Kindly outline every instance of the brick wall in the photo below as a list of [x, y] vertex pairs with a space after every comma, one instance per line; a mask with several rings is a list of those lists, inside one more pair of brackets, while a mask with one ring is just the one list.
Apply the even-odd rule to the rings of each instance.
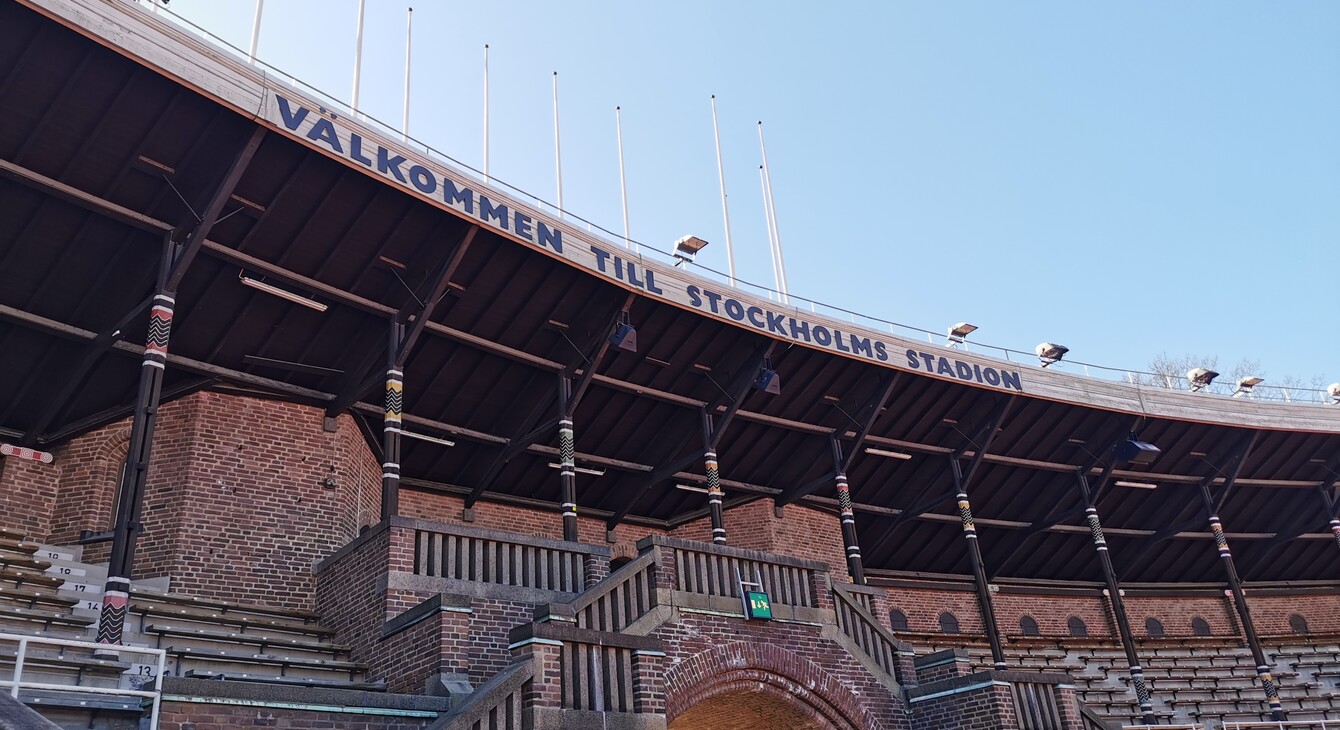
[[1032, 617], [1037, 623], [1042, 636], [1069, 636], [1068, 620], [1072, 617], [1078, 617], [1083, 621], [1090, 637], [1116, 636], [1107, 599], [1100, 595], [1075, 594], [1062, 596], [1022, 594], [1009, 592], [1004, 589], [992, 597], [1001, 632], [1011, 636], [1021, 634], [1021, 620], [1026, 615]]
[[[830, 565], [836, 580], [850, 580], [845, 561], [845, 551], [842, 541], [840, 523], [836, 515], [798, 505], [786, 505], [781, 518], [775, 516], [773, 501], [761, 499], [724, 511], [723, 518], [729, 545], [824, 562]], [[672, 535], [711, 543], [710, 522], [702, 520], [676, 529]]]
[[0, 515], [3, 520], [0, 525], [23, 531], [33, 539], [45, 539], [50, 532], [53, 513], [58, 501], [59, 461], [50, 465], [7, 457], [0, 457]]
[[[889, 588], [887, 602], [890, 609], [898, 609], [906, 615], [908, 620], [908, 630], [914, 632], [940, 632], [940, 615], [944, 612], [953, 613], [958, 620], [961, 634], [983, 634], [985, 630], [975, 593], [967, 589], [960, 591], [948, 590], [901, 588]], [[889, 617], [886, 613], [879, 618], [887, 623]]]
[[[1234, 636], [1239, 634], [1237, 618], [1232, 613], [1232, 604], [1223, 596], [1152, 596], [1132, 595], [1128, 593], [1124, 601], [1133, 633], [1138, 639], [1149, 635], [1146, 629], [1148, 619], [1153, 618], [1161, 622], [1166, 636], [1173, 637], [1195, 636], [1191, 623], [1196, 617], [1202, 618], [1208, 623], [1212, 636]], [[1249, 605], [1255, 610], [1255, 602], [1249, 598]]]
[[1247, 597], [1257, 632], [1263, 635], [1288, 635], [1294, 633], [1289, 621], [1290, 615], [1297, 614], [1305, 618], [1310, 633], [1331, 633], [1340, 632], [1340, 594], [1322, 595], [1265, 595], [1251, 591]]
[[913, 727], [917, 730], [974, 730], [992, 728], [1013, 728], [1018, 726], [1014, 711], [1014, 705], [1009, 686], [992, 685], [973, 691], [951, 694], [915, 702]]

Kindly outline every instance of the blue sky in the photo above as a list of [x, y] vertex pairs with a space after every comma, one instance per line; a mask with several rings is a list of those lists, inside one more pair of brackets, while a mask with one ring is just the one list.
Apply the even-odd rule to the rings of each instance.
[[[410, 134], [473, 166], [482, 164], [483, 45], [490, 44], [491, 174], [552, 201], [555, 193], [550, 74], [559, 71], [565, 208], [615, 231], [622, 230], [614, 108], [621, 105], [632, 237], [665, 248], [685, 233], [711, 240], [699, 261], [724, 271], [726, 256], [708, 96], [717, 95], [737, 266], [743, 280], [772, 282], [758, 172], [757, 120], [764, 121], [779, 224], [792, 293], [932, 331], [965, 319], [982, 327], [973, 339], [1026, 351], [1045, 339], [1068, 345], [1077, 361], [1141, 369], [1157, 354], [1216, 354], [1225, 368], [1243, 357], [1260, 360], [1265, 376], [1340, 377], [1340, 345], [1330, 331], [1340, 307], [1329, 266], [1340, 232], [1340, 42], [1340, 4], [1330, 2], [926, 3], [660, 2], [416, 2]], [[266, 0], [258, 57], [345, 100], [350, 96], [357, 0]], [[406, 2], [367, 0], [361, 108], [398, 128], [401, 118]], [[248, 44], [254, 7], [252, 0], [173, 0], [170, 8], [242, 48]]]

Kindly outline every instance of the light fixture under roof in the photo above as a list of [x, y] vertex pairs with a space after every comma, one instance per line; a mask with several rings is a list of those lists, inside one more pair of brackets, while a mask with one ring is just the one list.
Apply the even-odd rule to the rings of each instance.
[[1113, 483], [1117, 486], [1132, 488], [1152, 490], [1158, 488], [1158, 484], [1149, 482], [1143, 482], [1123, 480], [1118, 480]]
[[675, 267], [686, 262], [692, 262], [695, 258], [697, 253], [708, 244], [708, 242], [695, 236], [689, 235], [680, 238], [676, 241], [673, 255], [676, 260]]
[[947, 342], [950, 347], [963, 344], [967, 335], [979, 328], [975, 325], [964, 322], [960, 322], [948, 328]]
[[866, 447], [864, 451], [868, 454], [903, 460], [908, 460], [912, 458], [912, 455], [902, 452], [888, 450], [872, 447]]
[[608, 341], [617, 348], [629, 352], [636, 353], [638, 344], [637, 331], [631, 323], [628, 311], [624, 310], [620, 315], [614, 330]]
[[324, 312], [328, 309], [328, 305], [288, 290], [270, 284], [266, 282], [250, 278], [239, 272], [239, 281], [244, 285], [249, 287], [309, 308], [319, 312]]
[[1060, 361], [1069, 352], [1069, 348], [1055, 343], [1047, 342], [1042, 342], [1035, 348], [1035, 352], [1040, 361], [1043, 368], [1047, 367]]
[[1191, 390], [1194, 392], [1210, 385], [1215, 378], [1219, 377], [1219, 373], [1206, 368], [1197, 367], [1192, 369], [1187, 372], [1187, 377], [1191, 384]]
[[[603, 476], [606, 472], [604, 469], [594, 469], [577, 466], [574, 468], [575, 472], [597, 476]], [[561, 469], [561, 464], [554, 462], [549, 462], [548, 467], [556, 469]]]
[[400, 435], [410, 438], [450, 447], [455, 446], [455, 442], [437, 437], [425, 434], [402, 430]]
[[765, 358], [763, 364], [757, 374], [753, 387], [764, 392], [775, 395], [779, 395], [781, 391], [779, 374], [773, 369], [770, 358]]
[[1250, 395], [1254, 387], [1264, 381], [1264, 378], [1257, 376], [1245, 376], [1238, 379], [1236, 383], [1236, 389], [1233, 394], [1233, 397], [1248, 396]]
[[681, 490], [706, 494], [710, 493], [708, 488], [691, 485], [679, 483], [675, 483], [675, 488]]

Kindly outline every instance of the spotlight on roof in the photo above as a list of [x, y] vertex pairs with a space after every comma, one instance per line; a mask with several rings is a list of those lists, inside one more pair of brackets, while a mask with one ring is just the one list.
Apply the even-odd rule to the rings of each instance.
[[1114, 456], [1118, 461], [1144, 465], [1152, 463], [1161, 453], [1160, 449], [1151, 443], [1140, 441], [1133, 437], [1117, 445], [1114, 451]]
[[619, 349], [635, 353], [637, 352], [637, 331], [630, 323], [628, 312], [624, 311], [620, 316], [613, 333], [609, 337], [610, 343]]
[[1340, 404], [1340, 382], [1330, 384], [1327, 388], [1326, 391], [1331, 400], [1331, 404]]
[[1043, 342], [1036, 347], [1035, 352], [1040, 361], [1043, 368], [1045, 368], [1060, 361], [1069, 352], [1069, 348], [1062, 345], [1049, 342]]
[[949, 346], [962, 345], [967, 335], [979, 328], [976, 325], [960, 322], [949, 328], [947, 336], [947, 343]]
[[772, 365], [770, 359], [765, 359], [762, 366], [759, 371], [753, 386], [756, 389], [775, 395], [779, 395], [781, 391], [780, 384], [780, 378], [777, 372], [772, 369]]
[[1236, 389], [1233, 394], [1233, 397], [1250, 396], [1254, 387], [1264, 381], [1264, 378], [1255, 376], [1244, 376], [1236, 381]]
[[690, 235], [679, 238], [675, 243], [674, 253], [673, 254], [676, 260], [675, 267], [686, 262], [691, 262], [696, 258], [696, 254], [709, 243], [708, 242], [695, 236]]
[[1191, 385], [1191, 391], [1198, 391], [1210, 385], [1215, 378], [1219, 377], [1220, 373], [1204, 368], [1198, 367], [1192, 369], [1187, 372], [1187, 377]]

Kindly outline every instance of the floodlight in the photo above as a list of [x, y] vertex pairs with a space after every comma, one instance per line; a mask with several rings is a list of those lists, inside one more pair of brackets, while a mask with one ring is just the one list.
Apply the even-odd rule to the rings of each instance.
[[246, 276], [239, 273], [239, 281], [246, 286], [312, 309], [324, 313], [329, 307], [325, 304], [314, 300], [297, 293]]
[[947, 338], [949, 346], [963, 344], [967, 335], [979, 328], [976, 325], [960, 322], [949, 328]]
[[1151, 443], [1140, 441], [1133, 437], [1115, 446], [1114, 455], [1118, 461], [1139, 464], [1151, 464], [1161, 453], [1159, 448]]
[[1244, 376], [1237, 381], [1233, 397], [1249, 395], [1254, 387], [1264, 381], [1264, 378], [1255, 376]]
[[680, 238], [676, 241], [673, 255], [677, 260], [675, 264], [677, 266], [685, 262], [692, 262], [695, 258], [697, 253], [708, 244], [708, 242], [695, 236], [689, 235]]
[[637, 352], [637, 331], [630, 323], [628, 313], [625, 309], [620, 316], [614, 331], [609, 338], [610, 343], [619, 349], [635, 353]]
[[679, 483], [675, 483], [675, 488], [686, 491], [701, 493], [706, 494], [710, 494], [710, 492], [707, 488]]
[[1327, 388], [1327, 393], [1332, 400], [1332, 404], [1340, 403], [1340, 382], [1330, 384]]
[[754, 388], [775, 395], [781, 394], [779, 373], [772, 369], [770, 359], [765, 358], [753, 385]]
[[441, 445], [451, 447], [455, 446], [455, 442], [445, 439], [425, 434], [404, 430], [400, 431], [402, 436], [427, 442], [435, 443]]
[[1198, 391], [1210, 385], [1214, 379], [1220, 375], [1219, 373], [1205, 368], [1198, 367], [1192, 369], [1187, 372], [1187, 377], [1191, 384], [1191, 389], [1193, 392]]
[[1043, 342], [1036, 347], [1035, 352], [1040, 361], [1043, 368], [1060, 361], [1069, 351], [1069, 347], [1049, 342]]

